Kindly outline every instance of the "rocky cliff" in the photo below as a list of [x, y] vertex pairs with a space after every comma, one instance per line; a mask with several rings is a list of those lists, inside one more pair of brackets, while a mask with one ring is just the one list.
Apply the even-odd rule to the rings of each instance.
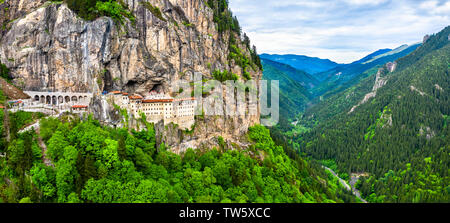
[[[194, 74], [198, 72], [210, 78], [213, 70], [230, 70], [243, 79], [243, 69], [233, 60], [229, 60], [230, 46], [230, 36], [237, 38], [237, 47], [250, 59], [250, 51], [240, 40], [239, 35], [229, 31], [219, 32], [213, 16], [213, 10], [205, 4], [203, 0], [124, 0], [123, 3], [136, 19], [132, 22], [127, 19], [123, 25], [115, 23], [114, 19], [107, 17], [101, 17], [91, 21], [84, 21], [64, 3], [47, 2], [42, 0], [5, 0], [0, 6], [0, 21], [3, 25], [0, 38], [0, 61], [10, 69], [14, 84], [28, 91], [60, 91], [91, 92], [100, 99], [101, 92], [106, 91], [117, 90], [144, 95], [152, 90], [168, 93], [171, 83], [180, 80], [193, 81]], [[173, 147], [175, 151], [181, 151], [188, 147], [198, 147], [206, 141], [212, 141], [219, 135], [230, 141], [238, 141], [239, 137], [245, 134], [249, 126], [259, 123], [259, 114], [228, 117], [206, 117], [199, 119], [193, 133], [184, 137], [181, 130], [173, 132], [158, 128], [161, 141]], [[104, 108], [99, 108], [103, 104], [94, 101], [92, 111], [97, 118], [108, 117], [101, 112], [112, 113]], [[254, 67], [248, 70], [252, 79], [261, 80], [262, 72]], [[148, 5], [157, 7], [162, 11], [159, 15], [150, 9]]]

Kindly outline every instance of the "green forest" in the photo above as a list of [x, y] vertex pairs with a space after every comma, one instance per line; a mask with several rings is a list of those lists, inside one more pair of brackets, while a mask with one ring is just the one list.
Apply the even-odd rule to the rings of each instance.
[[376, 97], [361, 105], [352, 113], [348, 112], [373, 88], [375, 70], [369, 70], [365, 78], [350, 87], [311, 107], [299, 116], [298, 126], [293, 127], [286, 123], [272, 130], [282, 132], [282, 138], [304, 155], [319, 161], [324, 160], [333, 160], [337, 165], [338, 173], [349, 177], [352, 173], [369, 174], [359, 179], [356, 186], [367, 201], [379, 203], [388, 202], [448, 202], [450, 198], [450, 150], [449, 101], [450, 45], [447, 39], [450, 33], [450, 26], [440, 32], [430, 37], [429, 40], [410, 54], [398, 60], [398, 68], [392, 73], [384, 72], [384, 77], [388, 78], [387, 85], [378, 90]]
[[[249, 129], [248, 139], [254, 143], [251, 147], [245, 150], [232, 150], [223, 146], [205, 151], [189, 149], [181, 155], [173, 154], [162, 144], [158, 148], [155, 144], [155, 134], [152, 124], [145, 123], [149, 129], [138, 132], [133, 130], [104, 127], [90, 117], [83, 120], [68, 115], [60, 119], [50, 118], [42, 119], [39, 134], [32, 131], [21, 133], [13, 133], [14, 137], [0, 152], [5, 153], [6, 157], [0, 158], [0, 202], [62, 202], [75, 203], [84, 202], [107, 203], [185, 203], [198, 202], [202, 203], [255, 202], [352, 202], [354, 198], [342, 189], [336, 179], [322, 171], [317, 171], [305, 161], [299, 158], [295, 160], [288, 157], [282, 146], [277, 146], [271, 138], [269, 130], [261, 126], [255, 126]], [[46, 152], [41, 148], [40, 141], [46, 144]], [[16, 119], [11, 119], [11, 125], [15, 125]], [[18, 116], [28, 116], [17, 112]], [[26, 121], [19, 124], [25, 125]]]

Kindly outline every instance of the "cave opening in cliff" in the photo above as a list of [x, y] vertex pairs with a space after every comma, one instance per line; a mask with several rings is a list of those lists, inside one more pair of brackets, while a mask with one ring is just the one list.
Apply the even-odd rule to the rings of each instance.
[[109, 71], [107, 69], [103, 77], [104, 84], [103, 91], [109, 92], [115, 90], [114, 87], [114, 82], [112, 77]]
[[152, 92], [163, 93], [163, 85], [161, 84], [155, 84], [150, 90], [149, 92]]
[[133, 80], [129, 80], [126, 84], [125, 87], [127, 92], [130, 93], [134, 93], [136, 89], [136, 87], [138, 84], [138, 82]]

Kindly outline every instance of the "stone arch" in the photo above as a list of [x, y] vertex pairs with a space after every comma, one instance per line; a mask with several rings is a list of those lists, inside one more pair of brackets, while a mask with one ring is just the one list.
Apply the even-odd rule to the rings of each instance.
[[58, 96], [58, 104], [63, 104], [64, 103], [64, 99], [63, 96], [59, 95], [61, 96]]
[[51, 96], [47, 95], [49, 96], [46, 96], [46, 104], [51, 104]]
[[55, 105], [57, 104], [57, 97], [56, 96], [52, 96], [52, 103], [50, 104]]
[[83, 97], [81, 96], [79, 96], [79, 100], [80, 104], [82, 102], [84, 102]]
[[40, 101], [40, 99], [39, 95], [35, 95], [34, 97], [34, 101]]
[[71, 101], [75, 102], [79, 101], [78, 100], [76, 96], [72, 96]]
[[84, 96], [84, 101], [85, 103], [89, 103], [88, 98], [87, 96]]
[[40, 103], [43, 103], [44, 105], [45, 101], [45, 96], [41, 95], [40, 98]]
[[70, 101], [70, 96], [65, 96], [65, 103], [69, 103], [71, 100]]

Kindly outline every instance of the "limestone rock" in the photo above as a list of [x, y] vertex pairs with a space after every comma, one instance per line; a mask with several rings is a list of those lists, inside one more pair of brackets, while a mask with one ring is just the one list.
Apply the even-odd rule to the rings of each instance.
[[[219, 34], [213, 19], [213, 11], [201, 0], [146, 0], [152, 4], [160, 8], [163, 13], [163, 19], [158, 18], [143, 5], [141, 0], [123, 0], [136, 18], [134, 25], [129, 20], [122, 26], [114, 23], [111, 18], [102, 17], [92, 21], [85, 21], [79, 17], [63, 3], [54, 3], [41, 0], [7, 0], [0, 7], [0, 11], [8, 7], [9, 12], [0, 15], [0, 21], [9, 25], [0, 34], [0, 62], [10, 68], [14, 83], [27, 91], [89, 92], [97, 96], [91, 107], [95, 116], [103, 121], [104, 113], [115, 117], [111, 107], [106, 108], [101, 101], [101, 92], [117, 90], [133, 93], [145, 94], [153, 90], [169, 92], [172, 83], [179, 80], [193, 81], [194, 73], [200, 72], [210, 79], [212, 70], [231, 70], [242, 77], [242, 69], [237, 69], [233, 62], [228, 61], [230, 33]], [[223, 135], [230, 140], [236, 140], [247, 132], [249, 126], [259, 123], [259, 114], [231, 117], [208, 117], [198, 123], [193, 137], [189, 139], [196, 145], [212, 136]], [[175, 132], [163, 132], [172, 147], [177, 148], [183, 140], [168, 140], [172, 137], [181, 137]], [[250, 70], [252, 79], [260, 80], [263, 72]], [[250, 53], [244, 46], [237, 44], [244, 54], [250, 57]], [[185, 26], [186, 22], [192, 25]]]

